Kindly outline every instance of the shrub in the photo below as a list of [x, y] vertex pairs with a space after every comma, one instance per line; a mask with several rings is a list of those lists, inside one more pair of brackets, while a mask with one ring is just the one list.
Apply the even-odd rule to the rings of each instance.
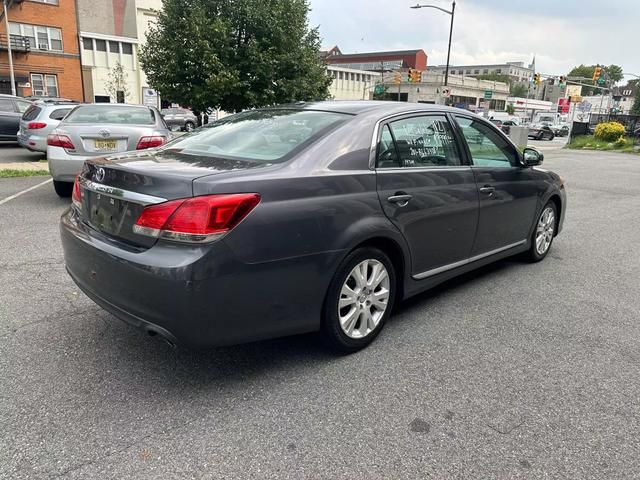
[[624, 126], [618, 122], [605, 122], [597, 125], [594, 132], [594, 138], [605, 141], [614, 142], [623, 136], [625, 132]]
[[626, 146], [627, 146], [627, 142], [625, 138], [621, 136], [621, 137], [618, 138], [614, 143], [615, 148], [622, 148]]

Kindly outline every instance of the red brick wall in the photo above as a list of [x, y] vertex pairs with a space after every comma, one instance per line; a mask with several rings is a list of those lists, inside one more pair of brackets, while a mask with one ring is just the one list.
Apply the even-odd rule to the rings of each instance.
[[[64, 53], [41, 52], [32, 49], [30, 53], [13, 52], [14, 73], [16, 77], [29, 77], [30, 73], [57, 74], [59, 96], [79, 101], [83, 99], [78, 37], [75, 0], [59, 0], [59, 6], [31, 1], [26, 1], [14, 6], [8, 11], [9, 22], [13, 22], [61, 28]], [[8, 54], [6, 50], [0, 52], [0, 75], [9, 77]], [[20, 93], [25, 96], [31, 95], [31, 89], [25, 87]], [[0, 32], [6, 35], [4, 20], [0, 24]]]

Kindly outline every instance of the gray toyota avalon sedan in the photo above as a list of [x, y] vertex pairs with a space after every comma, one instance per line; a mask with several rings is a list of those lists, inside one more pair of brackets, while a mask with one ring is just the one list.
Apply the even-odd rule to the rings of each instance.
[[432, 105], [365, 101], [304, 103], [244, 112], [218, 121], [158, 148], [87, 160], [74, 185], [71, 208], [61, 217], [61, 233], [68, 273], [87, 295], [118, 318], [178, 345], [203, 346], [231, 344], [319, 330], [330, 345], [347, 352], [363, 348], [377, 336], [398, 301], [419, 293], [451, 277], [511, 255], [520, 254], [533, 262], [544, 259], [561, 228], [567, 204], [563, 178], [539, 167], [544, 156], [532, 148], [520, 152], [502, 132], [483, 118], [462, 110]]

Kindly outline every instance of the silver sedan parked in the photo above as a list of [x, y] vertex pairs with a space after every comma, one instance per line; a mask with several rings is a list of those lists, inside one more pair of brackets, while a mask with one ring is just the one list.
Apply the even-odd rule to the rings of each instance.
[[63, 118], [70, 112], [77, 103], [69, 101], [39, 101], [27, 109], [24, 113], [20, 121], [17, 137], [18, 143], [23, 147], [31, 151], [47, 152], [47, 140], [49, 133], [55, 129]]
[[60, 197], [71, 197], [74, 178], [81, 169], [85, 160], [92, 158], [111, 154], [157, 147], [166, 143], [172, 135], [158, 110], [149, 106], [118, 104], [90, 104], [76, 106], [47, 138], [47, 156], [50, 172], [53, 178], [54, 189]]

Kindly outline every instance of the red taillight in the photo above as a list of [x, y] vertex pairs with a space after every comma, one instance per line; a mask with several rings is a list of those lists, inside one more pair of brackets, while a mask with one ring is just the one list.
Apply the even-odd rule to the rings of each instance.
[[79, 182], [79, 175], [76, 175], [74, 182], [74, 184], [72, 194], [72, 201], [74, 205], [80, 209], [81, 209], [82, 205], [81, 201], [82, 197], [82, 194]]
[[47, 125], [46, 123], [42, 122], [29, 122], [27, 126], [28, 129], [41, 129], [46, 127]]
[[76, 149], [72, 142], [70, 138], [66, 135], [49, 134], [47, 138], [47, 145], [52, 146], [61, 147], [67, 149]]
[[257, 206], [260, 201], [260, 195], [255, 193], [229, 194], [202, 196], [193, 198], [176, 200], [145, 207], [133, 228], [135, 233], [155, 237], [160, 237], [178, 241], [193, 242], [205, 242], [215, 240], [231, 230]]
[[141, 137], [135, 149], [138, 150], [158, 147], [166, 143], [166, 138], [162, 136], [144, 136], [146, 137]]

